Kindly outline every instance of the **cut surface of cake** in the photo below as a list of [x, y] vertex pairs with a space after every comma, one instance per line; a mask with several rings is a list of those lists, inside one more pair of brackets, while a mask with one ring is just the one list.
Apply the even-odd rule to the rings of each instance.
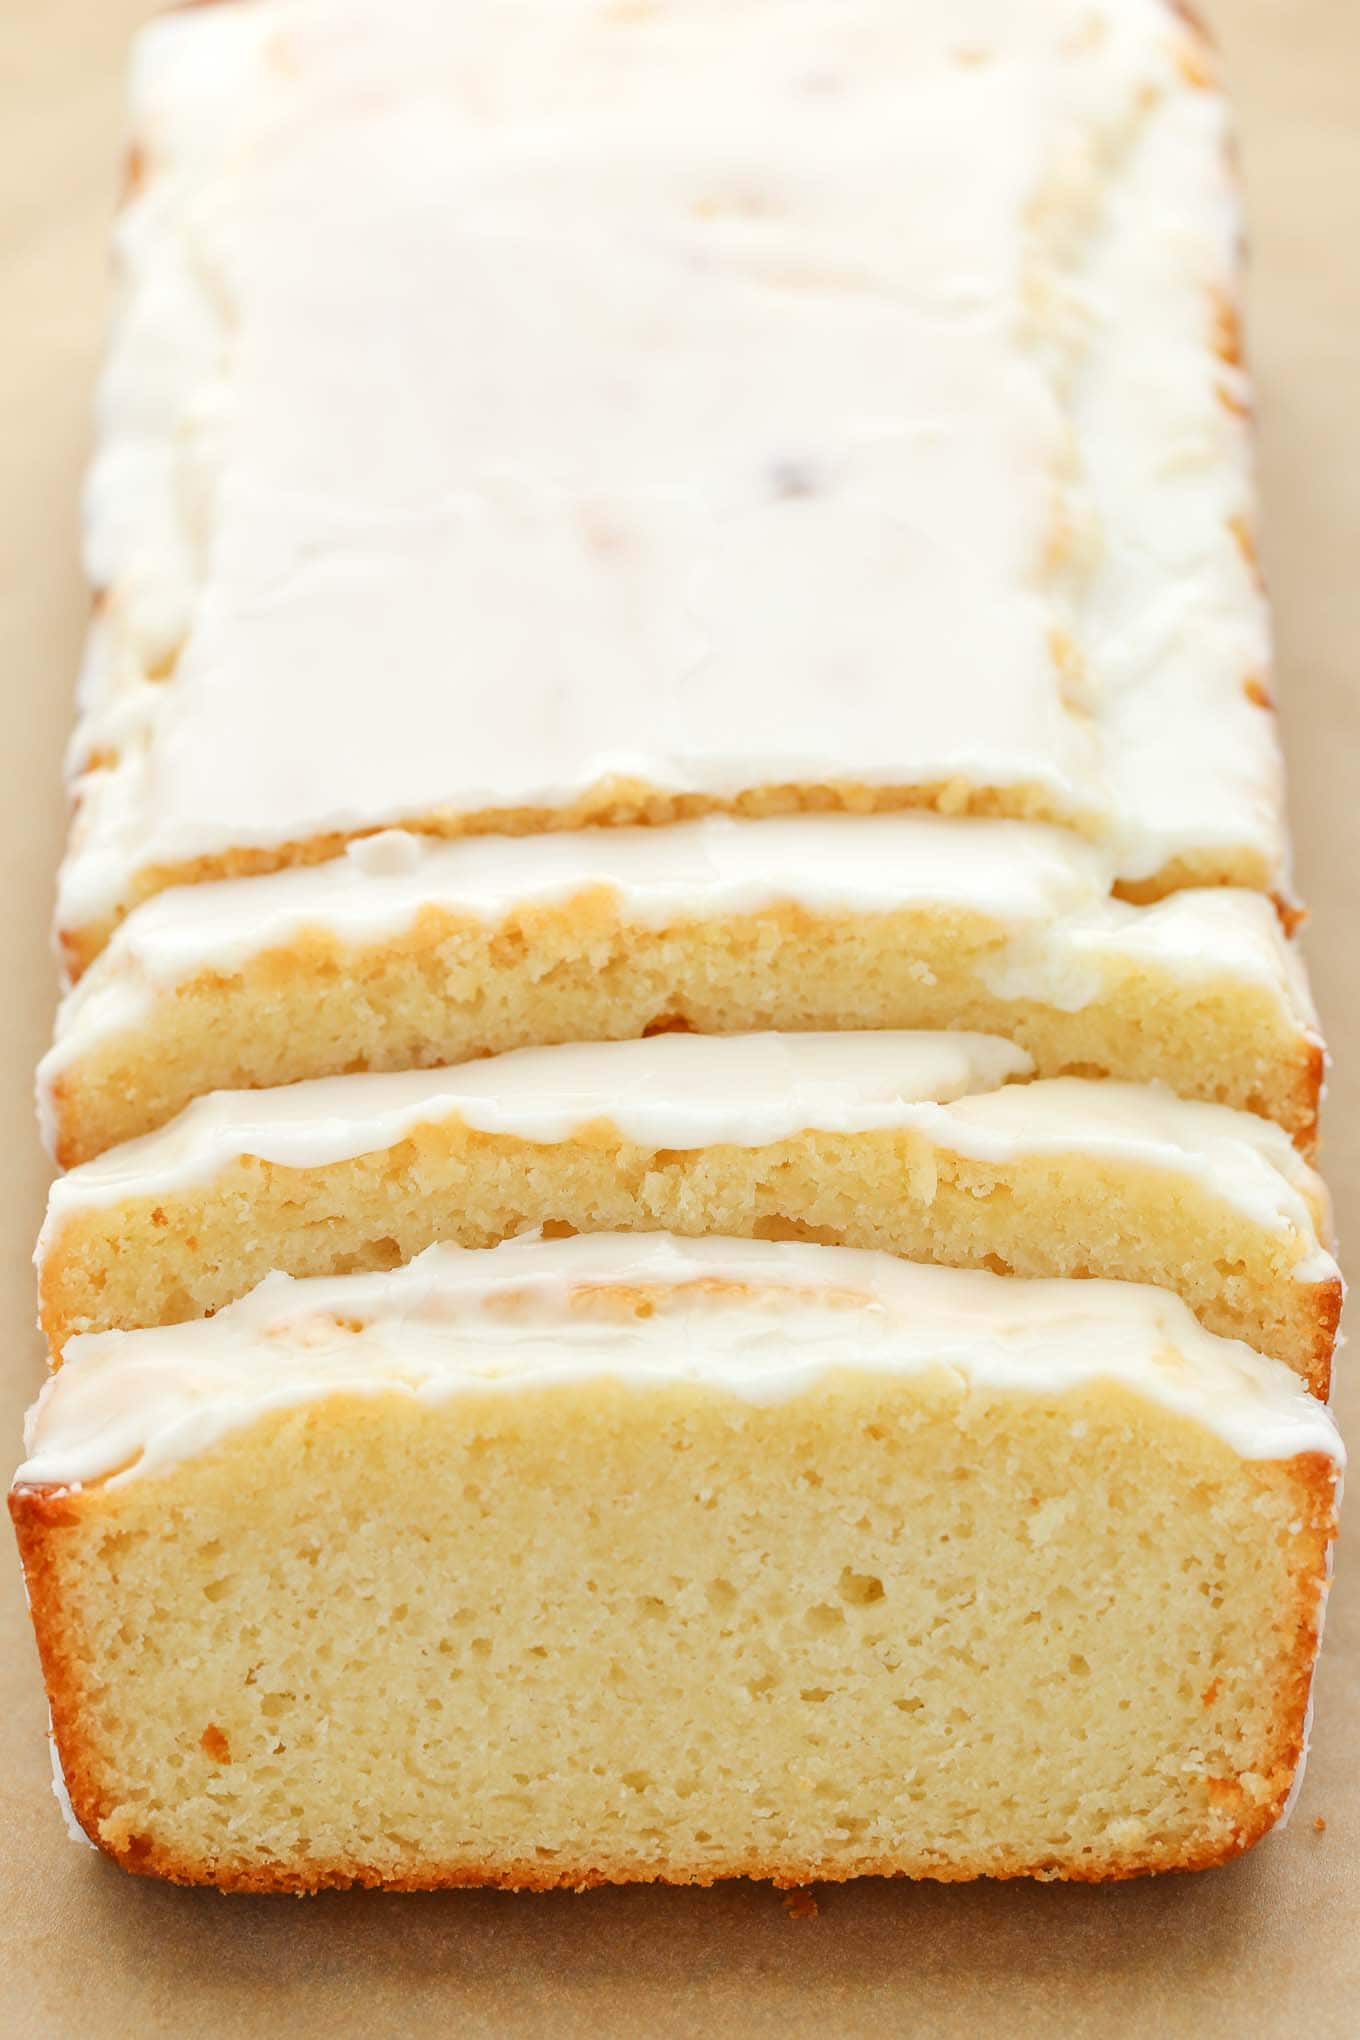
[[353, 1076], [199, 1100], [171, 1125], [77, 1169], [54, 1185], [39, 1256], [44, 1329], [55, 1352], [75, 1333], [169, 1323], [219, 1309], [274, 1270], [310, 1276], [394, 1266], [440, 1240], [478, 1248], [533, 1229], [798, 1237], [1028, 1276], [1097, 1276], [1155, 1283], [1180, 1293], [1212, 1329], [1278, 1355], [1325, 1395], [1340, 1299], [1325, 1189], [1280, 1129], [1262, 1119], [1145, 1087], [1079, 1079], [1025, 1081], [1031, 1065], [1016, 1045], [987, 1035], [877, 1032], [716, 1037], [670, 1034], [637, 1041], [520, 1051], [442, 1071]]
[[167, 890], [135, 910], [64, 1002], [38, 1084], [50, 1148], [65, 1167], [162, 1124], [206, 1091], [266, 1087], [349, 1071], [420, 1068], [543, 1043], [626, 1038], [679, 1027], [710, 1034], [766, 1029], [956, 1027], [1008, 1035], [1031, 1055], [1039, 1072], [1149, 1081], [1276, 1119], [1306, 1148], [1313, 1138], [1324, 1055], [1299, 956], [1265, 896], [1239, 888], [1186, 891], [1141, 908], [1110, 898], [1110, 861], [1069, 831], [1021, 822], [904, 815], [730, 820], [442, 844], [395, 832], [363, 840], [322, 866]]
[[611, 1239], [522, 1242], [477, 1255], [440, 1247], [402, 1271], [296, 1284], [280, 1276], [209, 1322], [83, 1339], [41, 1397], [12, 1499], [70, 1801], [88, 1835], [131, 1870], [248, 1891], [489, 1883], [531, 1887], [756, 1874], [790, 1884], [858, 1875], [1109, 1877], [1217, 1863], [1247, 1846], [1279, 1818], [1301, 1759], [1341, 1449], [1329, 1415], [1282, 1366], [1205, 1332], [1174, 1297], [1126, 1285], [1024, 1282], [804, 1244]]
[[959, 0], [951, 8], [862, 0], [826, 13], [786, 0], [735, 11], [687, 0], [654, 11], [578, 1], [450, 8], [440, 0], [281, 0], [185, 10], [144, 32], [133, 79], [137, 177], [119, 229], [124, 291], [104, 392], [86, 552], [99, 599], [71, 764], [79, 800], [59, 919], [72, 968], [83, 968], [130, 905], [167, 885], [312, 863], [393, 824], [442, 835], [675, 821], [703, 813], [925, 808], [1053, 821], [1103, 844], [1129, 897], [1218, 882], [1287, 891], [1266, 611], [1255, 568], [1247, 390], [1235, 334], [1238, 220], [1224, 109], [1192, 27], [1166, 0]]

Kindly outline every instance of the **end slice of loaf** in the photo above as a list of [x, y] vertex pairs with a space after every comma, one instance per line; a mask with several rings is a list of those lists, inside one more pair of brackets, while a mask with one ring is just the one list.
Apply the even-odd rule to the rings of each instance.
[[639, 1879], [1041, 1876], [1095, 1880], [1219, 1862], [1248, 1846], [1280, 1816], [1302, 1755], [1340, 1448], [1329, 1416], [1282, 1367], [1205, 1333], [1173, 1297], [1120, 1285], [1019, 1282], [801, 1245], [580, 1239], [467, 1254], [441, 1248], [399, 1273], [298, 1284], [279, 1278], [206, 1324], [83, 1339], [40, 1403], [12, 1498], [66, 1780], [86, 1833], [130, 1870], [244, 1891], [490, 1884], [537, 1888]]

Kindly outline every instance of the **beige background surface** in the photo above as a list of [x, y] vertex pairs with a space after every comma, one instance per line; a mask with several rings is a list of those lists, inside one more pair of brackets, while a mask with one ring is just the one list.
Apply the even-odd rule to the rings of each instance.
[[[947, 1889], [874, 1883], [822, 1890], [817, 1918], [791, 1919], [777, 1894], [755, 1887], [548, 1896], [335, 1894], [305, 1902], [184, 1893], [133, 1880], [67, 1841], [49, 1792], [43, 1704], [13, 1555], [0, 1545], [0, 2029], [12, 2035], [385, 2034], [453, 2027], [460, 2035], [907, 2034], [1349, 2036], [1360, 2032], [1360, 1508], [1352, 1506], [1318, 1685], [1314, 1754], [1291, 1829], [1226, 1871], [1105, 1889], [1010, 1886]], [[20, 1414], [41, 1377], [27, 1259], [47, 1175], [30, 1114], [30, 1069], [45, 1040], [54, 992], [45, 925], [63, 824], [57, 772], [86, 607], [76, 559], [76, 500], [103, 316], [106, 239], [117, 174], [125, 37], [150, 0], [0, 0], [0, 683], [5, 711], [0, 828], [4, 971], [0, 984], [0, 1079], [5, 1115], [0, 1275], [9, 1341], [0, 1432], [17, 1458]], [[1355, 0], [1204, 0], [1222, 39], [1239, 109], [1253, 241], [1251, 347], [1258, 380], [1269, 570], [1278, 609], [1280, 678], [1302, 885], [1315, 910], [1307, 944], [1338, 1067], [1329, 1098], [1325, 1154], [1345, 1235], [1360, 1225], [1360, 1040], [1352, 1020], [1360, 976], [1353, 940], [1360, 746], [1360, 386], [1360, 4]], [[1360, 1442], [1360, 1393], [1343, 1360], [1341, 1413]]]

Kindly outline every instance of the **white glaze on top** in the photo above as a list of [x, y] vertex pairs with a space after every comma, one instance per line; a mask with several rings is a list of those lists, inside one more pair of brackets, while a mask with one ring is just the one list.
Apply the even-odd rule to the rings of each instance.
[[[482, 1252], [437, 1246], [398, 1271], [298, 1281], [277, 1274], [213, 1318], [182, 1326], [78, 1336], [30, 1415], [18, 1485], [121, 1483], [202, 1453], [270, 1412], [337, 1394], [400, 1394], [435, 1403], [465, 1388], [526, 1389], [593, 1378], [621, 1378], [635, 1388], [684, 1382], [766, 1404], [813, 1392], [832, 1370], [861, 1369], [907, 1375], [944, 1367], [970, 1388], [1052, 1398], [1102, 1380], [1216, 1434], [1243, 1458], [1280, 1459], [1317, 1451], [1342, 1465], [1342, 1444], [1329, 1414], [1283, 1365], [1205, 1331], [1177, 1298], [1154, 1288], [1107, 1282], [1034, 1281], [907, 1264], [881, 1254], [800, 1244], [601, 1235], [557, 1241], [519, 1240]], [[609, 1309], [608, 1290], [641, 1286], [663, 1293], [649, 1317]]]
[[258, 1091], [217, 1092], [195, 1100], [168, 1126], [109, 1149], [53, 1184], [48, 1226], [77, 1208], [204, 1183], [242, 1153], [298, 1168], [317, 1167], [394, 1145], [420, 1125], [453, 1118], [477, 1130], [554, 1143], [605, 1119], [626, 1139], [660, 1147], [692, 1148], [723, 1142], [756, 1147], [811, 1126], [844, 1129], [893, 1124], [910, 1104], [988, 1090], [1033, 1070], [1025, 1050], [999, 1038], [968, 1032], [888, 1031], [721, 1036], [666, 1034], [647, 1039], [526, 1049], [445, 1069], [344, 1075]]
[[396, 1146], [419, 1126], [448, 1122], [546, 1145], [605, 1127], [646, 1149], [693, 1150], [716, 1145], [763, 1146], [809, 1131], [916, 1130], [941, 1150], [1004, 1166], [1033, 1155], [1071, 1155], [1166, 1171], [1293, 1244], [1300, 1279], [1332, 1280], [1336, 1267], [1319, 1242], [1314, 1213], [1328, 1210], [1321, 1182], [1274, 1123], [1215, 1104], [1185, 1100], [1155, 1087], [1074, 1078], [1014, 1083], [1033, 1068], [1027, 1055], [1008, 1041], [972, 1033], [882, 1031], [720, 1037], [670, 1033], [647, 1039], [526, 1049], [445, 1070], [349, 1075], [254, 1092], [219, 1092], [197, 1100], [165, 1128], [107, 1151], [54, 1183], [38, 1256], [81, 1211], [206, 1185], [244, 1155], [301, 1170]]
[[665, 828], [601, 830], [444, 843], [393, 831], [356, 841], [335, 861], [260, 877], [173, 888], [144, 903], [117, 928], [107, 947], [61, 1003], [53, 1046], [39, 1068], [39, 1098], [50, 1146], [53, 1138], [52, 1085], [81, 1060], [151, 1022], [157, 999], [204, 973], [228, 973], [316, 931], [354, 948], [401, 939], [427, 909], [494, 928], [509, 916], [607, 891], [625, 924], [647, 929], [748, 914], [789, 902], [816, 913], [877, 915], [909, 910], [979, 917], [995, 927], [998, 939], [980, 963], [986, 990], [1072, 1012], [1100, 998], [1115, 970], [1140, 970], [1190, 987], [1227, 979], [1263, 987], [1276, 997], [1284, 1023], [1314, 1041], [1318, 1027], [1299, 958], [1267, 899], [1240, 889], [1193, 890], [1141, 909], [1109, 897], [1109, 863], [1094, 847], [1062, 829], [1012, 821], [907, 814], [738, 821], [721, 816]]
[[1189, 33], [1162, 0], [909, 0], [610, 6], [587, 0], [446, 6], [442, 0], [271, 0], [169, 17], [143, 36], [134, 98], [148, 175], [122, 226], [127, 296], [107, 381], [90, 507], [90, 570], [108, 594], [85, 679], [74, 766], [87, 774], [60, 910], [68, 927], [106, 915], [141, 873], [205, 855], [487, 810], [564, 807], [613, 777], [716, 799], [792, 782], [1030, 790], [1054, 816], [1103, 839], [1123, 876], [1148, 877], [1183, 852], [1282, 866], [1277, 760], [1270, 720], [1242, 691], [1268, 661], [1264, 608], [1231, 528], [1251, 506], [1240, 373], [1213, 352], [1212, 293], [1232, 290], [1235, 223], [1219, 95], [1189, 85], [1176, 59]]

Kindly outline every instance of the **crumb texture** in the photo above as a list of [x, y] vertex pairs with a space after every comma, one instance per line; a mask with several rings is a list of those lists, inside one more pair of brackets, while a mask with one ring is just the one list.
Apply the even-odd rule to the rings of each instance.
[[638, 1394], [617, 1383], [425, 1407], [395, 1395], [283, 1413], [168, 1475], [66, 1498], [35, 1492], [16, 1498], [66, 1774], [84, 1825], [129, 1868], [244, 1888], [491, 1881], [528, 1885], [758, 1873], [793, 1883], [886, 1870], [918, 1876], [1109, 1876], [1216, 1861], [1248, 1844], [1277, 1814], [1299, 1753], [1331, 1488], [1309, 1461], [1246, 1463], [1201, 1432], [1099, 1383], [1057, 1399], [962, 1392], [940, 1372], [906, 1387], [843, 1374], [822, 1392], [763, 1409], [693, 1390]]
[[[1306, 1149], [1315, 1131], [1322, 1052], [1288, 985], [1282, 937], [1236, 896], [1222, 895], [1185, 934], [1200, 962], [1187, 971], [1180, 941], [1160, 958], [1158, 937], [1186, 916], [1185, 901], [1144, 910], [1148, 922], [1114, 927], [1092, 953], [1071, 937], [1028, 948], [1001, 919], [944, 908], [879, 913], [817, 912], [792, 906], [650, 926], [630, 919], [603, 889], [562, 906], [512, 912], [489, 928], [432, 906], [383, 941], [343, 942], [315, 927], [281, 945], [136, 996], [125, 1019], [81, 1029], [73, 1015], [71, 1044], [51, 1060], [43, 1080], [56, 1157], [68, 1167], [165, 1123], [195, 1097], [216, 1089], [256, 1089], [352, 1071], [432, 1067], [534, 1045], [633, 1038], [678, 1028], [708, 1034], [841, 1028], [959, 1028], [1006, 1035], [1027, 1050], [1042, 1076], [1077, 1074], [1149, 1082], [1276, 1120]], [[1219, 963], [1233, 906], [1267, 956], [1267, 969], [1243, 970], [1235, 930]], [[113, 951], [94, 968], [114, 995]]]
[[187, 1322], [243, 1297], [272, 1271], [322, 1277], [397, 1267], [438, 1242], [485, 1248], [541, 1227], [551, 1234], [637, 1232], [815, 1242], [886, 1251], [905, 1259], [1028, 1277], [1098, 1277], [1152, 1284], [1183, 1296], [1209, 1329], [1279, 1357], [1325, 1395], [1340, 1304], [1339, 1277], [1301, 1281], [1295, 1272], [1317, 1244], [1316, 1234], [1264, 1225], [1197, 1180], [1194, 1170], [1065, 1151], [995, 1162], [970, 1159], [913, 1130], [811, 1131], [763, 1146], [662, 1150], [623, 1140], [607, 1123], [550, 1144], [475, 1131], [456, 1118], [416, 1127], [407, 1138], [346, 1160], [300, 1169], [242, 1155], [217, 1169], [209, 1181], [56, 1210], [41, 1269], [42, 1322], [56, 1354], [75, 1333]]

